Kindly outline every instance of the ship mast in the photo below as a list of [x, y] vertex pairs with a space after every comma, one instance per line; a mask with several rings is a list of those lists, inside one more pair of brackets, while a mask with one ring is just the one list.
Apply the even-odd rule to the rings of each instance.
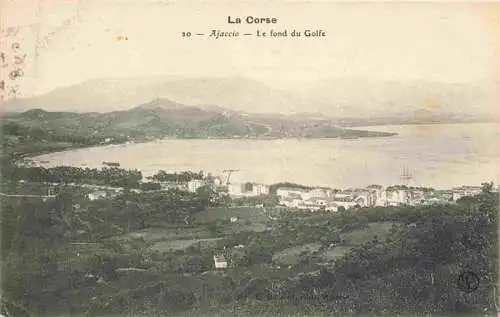
[[410, 180], [414, 178], [413, 177], [410, 172], [408, 167], [407, 166], [403, 166], [403, 170], [401, 175], [400, 176], [400, 180], [401, 184], [406, 186], [408, 185]]

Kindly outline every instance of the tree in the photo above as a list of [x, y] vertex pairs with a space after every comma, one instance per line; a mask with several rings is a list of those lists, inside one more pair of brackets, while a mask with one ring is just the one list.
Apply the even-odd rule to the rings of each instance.
[[206, 185], [206, 186], [199, 187], [196, 191], [196, 193], [199, 198], [204, 206], [208, 207], [211, 206], [216, 206], [220, 203], [221, 199], [221, 195], [218, 191], [213, 190], [211, 186]]
[[233, 250], [231, 257], [231, 263], [232, 263], [234, 267], [245, 267], [249, 264], [250, 260], [248, 253], [245, 249], [239, 249], [234, 251]]

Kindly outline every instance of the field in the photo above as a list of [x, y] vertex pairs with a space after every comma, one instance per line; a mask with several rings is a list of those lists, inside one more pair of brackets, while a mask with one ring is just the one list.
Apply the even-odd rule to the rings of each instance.
[[[262, 208], [250, 207], [233, 207], [229, 208], [210, 208], [195, 215], [188, 226], [180, 226], [164, 225], [135, 232], [122, 236], [125, 240], [141, 238], [153, 251], [166, 252], [173, 250], [184, 250], [191, 246], [199, 245], [203, 248], [215, 248], [218, 240], [223, 239], [223, 237], [234, 232], [249, 231], [258, 232], [265, 231], [269, 224], [273, 222]], [[393, 224], [392, 222], [374, 222], [369, 224], [367, 228], [354, 230], [341, 234], [342, 243], [332, 248], [317, 242], [308, 243], [294, 246], [274, 253], [271, 261], [280, 265], [298, 265], [303, 253], [310, 255], [315, 252], [320, 251], [319, 255], [325, 262], [331, 262], [345, 255], [352, 247], [374, 239], [385, 240]], [[326, 224], [329, 218], [328, 216], [311, 215], [311, 220], [317, 225]], [[217, 227], [217, 233], [210, 229], [213, 225]], [[235, 222], [230, 221], [232, 217], [238, 218]]]
[[247, 220], [252, 222], [263, 223], [265, 224], [269, 219], [262, 208], [252, 207], [219, 207], [217, 208], [210, 208], [195, 215], [194, 223], [203, 224], [210, 223], [219, 220], [226, 221], [230, 221], [230, 217], [236, 217], [243, 221]]
[[[368, 224], [368, 228], [353, 230], [343, 234], [341, 236], [343, 243], [332, 248], [329, 248], [325, 245], [318, 243], [309, 243], [295, 246], [276, 252], [273, 256], [273, 262], [285, 265], [295, 265], [299, 263], [300, 259], [300, 254], [303, 252], [310, 254], [320, 250], [322, 247], [326, 247], [319, 255], [327, 262], [335, 260], [343, 256], [352, 249], [353, 246], [359, 245], [372, 240], [376, 237], [383, 242], [387, 236], [393, 224], [392, 222], [376, 222]], [[327, 217], [313, 217], [316, 224], [321, 223], [326, 221]]]
[[388, 235], [393, 224], [393, 222], [376, 222], [368, 224], [368, 228], [362, 229], [354, 230], [350, 232], [342, 234], [342, 239], [346, 240], [345, 244], [352, 246], [361, 244], [374, 239], [376, 236], [379, 241], [384, 241]]
[[154, 242], [168, 240], [193, 239], [205, 239], [211, 237], [210, 233], [203, 227], [190, 228], [178, 227], [156, 227], [130, 233], [124, 236], [130, 238], [143, 238], [147, 242]]
[[210, 247], [215, 247], [217, 242], [221, 238], [209, 238], [207, 239], [193, 239], [175, 240], [161, 241], [156, 243], [151, 247], [153, 251], [165, 252], [171, 250], [169, 249], [176, 250], [182, 250], [187, 248], [192, 245], [200, 243], [200, 245], [207, 248]]
[[298, 264], [300, 255], [303, 252], [313, 253], [313, 252], [317, 251], [321, 248], [321, 244], [315, 243], [311, 243], [292, 247], [278, 252], [273, 255], [273, 261], [282, 264], [289, 265], [293, 265]]
[[[205, 225], [217, 223], [221, 225], [221, 229], [224, 234], [229, 234], [233, 232], [249, 231], [258, 232], [265, 231], [270, 220], [262, 208], [252, 207], [231, 207], [225, 208], [222, 207], [218, 208], [210, 208], [195, 215], [193, 224]], [[237, 218], [236, 222], [231, 222], [232, 216]]]
[[[181, 250], [198, 243], [205, 247], [215, 247], [216, 241], [220, 239], [220, 235], [217, 235], [208, 228], [217, 223], [221, 234], [226, 235], [234, 232], [247, 231], [260, 232], [266, 230], [269, 219], [262, 208], [248, 207], [233, 207], [231, 208], [210, 208], [195, 215], [189, 226], [184, 226], [160, 225], [156, 227], [129, 233], [120, 237], [120, 240], [143, 239], [146, 243], [150, 244], [152, 249], [161, 252], [171, 250]], [[231, 223], [231, 217], [236, 217], [237, 221]]]
[[335, 248], [325, 250], [322, 256], [325, 260], [326, 261], [332, 261], [337, 259], [343, 256], [352, 248], [344, 246], [339, 246], [337, 247], [333, 247]]

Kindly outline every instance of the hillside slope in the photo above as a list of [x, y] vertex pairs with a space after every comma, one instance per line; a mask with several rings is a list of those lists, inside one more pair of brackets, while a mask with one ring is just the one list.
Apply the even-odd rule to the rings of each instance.
[[165, 99], [158, 98], [125, 111], [116, 111], [105, 113], [48, 112], [40, 109], [34, 109], [18, 114], [8, 114], [5, 118], [7, 123], [20, 125], [25, 128], [42, 130], [52, 135], [69, 135], [73, 137], [90, 138], [116, 138], [128, 140], [143, 140], [166, 137], [179, 138], [283, 138], [287, 137], [302, 138], [371, 137], [395, 135], [388, 133], [345, 129], [337, 126], [330, 120], [304, 117], [290, 117], [278, 115], [267, 115], [230, 111], [216, 106], [204, 107], [187, 106]]

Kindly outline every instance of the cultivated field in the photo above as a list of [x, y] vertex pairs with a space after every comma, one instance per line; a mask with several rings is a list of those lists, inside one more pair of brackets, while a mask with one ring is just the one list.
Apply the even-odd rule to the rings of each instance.
[[317, 243], [309, 243], [289, 248], [276, 253], [273, 256], [273, 261], [279, 263], [287, 265], [293, 265], [298, 264], [300, 256], [302, 252], [312, 253], [319, 250], [321, 248], [321, 244]]
[[379, 241], [384, 241], [388, 235], [393, 224], [393, 222], [374, 222], [368, 224], [368, 228], [354, 230], [347, 233], [342, 234], [342, 239], [346, 241], [345, 244], [350, 246], [359, 245], [374, 239], [376, 237]]
[[252, 222], [261, 223], [266, 223], [269, 219], [264, 212], [263, 208], [251, 207], [220, 207], [216, 208], [210, 208], [195, 215], [194, 223], [204, 224], [220, 220], [224, 221], [225, 220], [229, 221], [232, 217], [236, 217], [243, 221], [248, 220]]

